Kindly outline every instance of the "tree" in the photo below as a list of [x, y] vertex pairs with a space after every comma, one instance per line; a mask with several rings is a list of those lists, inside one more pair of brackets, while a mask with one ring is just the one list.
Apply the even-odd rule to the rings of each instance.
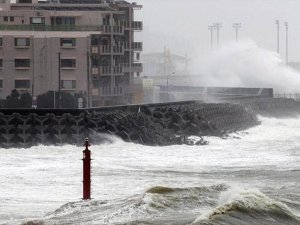
[[18, 103], [20, 94], [19, 93], [16, 89], [13, 89], [10, 95], [9, 94], [6, 98], [5, 108], [18, 108]]
[[19, 100], [19, 107], [22, 108], [31, 108], [32, 106], [32, 97], [28, 92], [24, 92], [26, 93], [21, 94]]
[[21, 94], [15, 89], [13, 89], [11, 93], [11, 94], [6, 97], [6, 101], [4, 103], [4, 107], [7, 108], [31, 108], [32, 104], [32, 96], [27, 92]]
[[[55, 108], [64, 108], [77, 108], [77, 98], [70, 94], [69, 93], [61, 92], [61, 100], [59, 103], [59, 96], [58, 92], [55, 92]], [[48, 91], [48, 92], [41, 95], [37, 96], [37, 107], [40, 108], [54, 108], [54, 92], [52, 91]]]

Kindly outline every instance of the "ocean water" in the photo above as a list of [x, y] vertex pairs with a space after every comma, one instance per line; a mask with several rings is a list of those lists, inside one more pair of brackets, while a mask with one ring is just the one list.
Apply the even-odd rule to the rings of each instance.
[[0, 166], [0, 224], [40, 224], [87, 225], [91, 224], [166, 225], [209, 225], [264, 225], [268, 224], [293, 225], [300, 225], [300, 118], [286, 119], [265, 118], [261, 117], [262, 125], [241, 132], [232, 134], [226, 139], [206, 137], [209, 142], [208, 146], [185, 146], [150, 147], [128, 143], [114, 137], [108, 137], [108, 142], [101, 145], [92, 145], [92, 200], [82, 201], [82, 147], [66, 146], [39, 146], [28, 149], [1, 149]]

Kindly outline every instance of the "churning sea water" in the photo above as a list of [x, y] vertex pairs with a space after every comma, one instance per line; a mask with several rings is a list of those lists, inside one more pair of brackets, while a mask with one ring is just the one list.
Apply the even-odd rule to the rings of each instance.
[[49, 147], [39, 146], [28, 149], [1, 149], [0, 166], [0, 224], [22, 224], [33, 221], [37, 224], [60, 224], [67, 225], [112, 224], [197, 225], [205, 224], [218, 225], [253, 225], [282, 224], [300, 225], [300, 118], [286, 119], [261, 118], [261, 125], [236, 134], [232, 134], [226, 139], [207, 137], [209, 146], [179, 146], [151, 147], [127, 143], [112, 137], [104, 144], [90, 147], [92, 154], [92, 201], [81, 201], [82, 191], [82, 148], [71, 146]]

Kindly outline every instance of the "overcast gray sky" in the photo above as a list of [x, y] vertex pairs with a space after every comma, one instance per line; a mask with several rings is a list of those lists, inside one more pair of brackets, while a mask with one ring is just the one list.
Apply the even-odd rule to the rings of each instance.
[[[144, 52], [162, 52], [164, 46], [168, 47], [172, 53], [188, 56], [191, 60], [189, 70], [194, 74], [201, 74], [193, 83], [194, 85], [217, 86], [262, 87], [272, 87], [279, 92], [300, 92], [300, 74], [285, 65], [286, 46], [286, 38], [284, 22], [287, 21], [289, 25], [289, 61], [300, 61], [300, 0], [136, 0], [138, 4], [143, 4], [143, 9], [136, 12], [136, 20], [142, 20], [144, 24], [144, 31], [137, 35], [137, 40], [144, 41]], [[220, 47], [218, 51], [211, 51], [209, 25], [218, 21], [224, 25], [220, 31]], [[235, 43], [235, 32], [232, 23], [241, 23], [242, 27], [239, 31], [240, 42]], [[277, 26], [275, 22], [278, 18], [280, 22], [280, 55], [277, 54]]]
[[138, 35], [138, 39], [143, 39], [144, 45], [144, 52], [162, 51], [164, 44], [173, 52], [184, 55], [186, 54], [190, 57], [199, 56], [204, 56], [210, 52], [210, 34], [207, 26], [215, 22], [221, 22], [223, 26], [220, 31], [220, 44], [225, 44], [231, 41], [234, 41], [235, 35], [232, 23], [242, 23], [242, 27], [239, 32], [240, 39], [253, 39], [259, 46], [276, 52], [277, 41], [276, 37], [277, 33], [275, 22], [276, 18], [280, 20], [280, 53], [283, 58], [285, 57], [285, 31], [284, 22], [288, 20], [289, 26], [289, 59], [292, 61], [300, 61], [300, 0], [136, 0], [138, 4], [142, 4], [144, 8], [140, 11], [136, 11], [136, 19], [144, 21], [144, 31]]

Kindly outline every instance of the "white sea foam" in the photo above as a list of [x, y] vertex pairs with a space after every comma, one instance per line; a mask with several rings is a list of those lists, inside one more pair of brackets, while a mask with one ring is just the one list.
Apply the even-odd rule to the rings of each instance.
[[[285, 183], [281, 183], [276, 176], [272, 177], [272, 173], [268, 172], [266, 177], [260, 171], [296, 171], [300, 169], [300, 153], [298, 147], [300, 142], [299, 133], [300, 119], [283, 119], [261, 118], [262, 125], [247, 130], [247, 134], [240, 134], [241, 139], [231, 138], [225, 140], [214, 137], [207, 138], [211, 144], [204, 146], [176, 146], [154, 147], [138, 145], [124, 142], [115, 138], [113, 143], [91, 146], [93, 171], [92, 178], [92, 197], [96, 200], [105, 200], [124, 199], [137, 194], [142, 194], [151, 187], [162, 186], [175, 188], [208, 186], [223, 183], [231, 187], [235, 182], [239, 185], [248, 184], [250, 178], [252, 186], [262, 188], [269, 185], [282, 187]], [[55, 147], [38, 146], [27, 149], [1, 149], [0, 170], [0, 223], [17, 224], [18, 219], [41, 218], [45, 215], [54, 211], [66, 203], [79, 201], [82, 194], [82, 151], [84, 147], [67, 146]], [[294, 181], [293, 177], [279, 177], [290, 185]]]

